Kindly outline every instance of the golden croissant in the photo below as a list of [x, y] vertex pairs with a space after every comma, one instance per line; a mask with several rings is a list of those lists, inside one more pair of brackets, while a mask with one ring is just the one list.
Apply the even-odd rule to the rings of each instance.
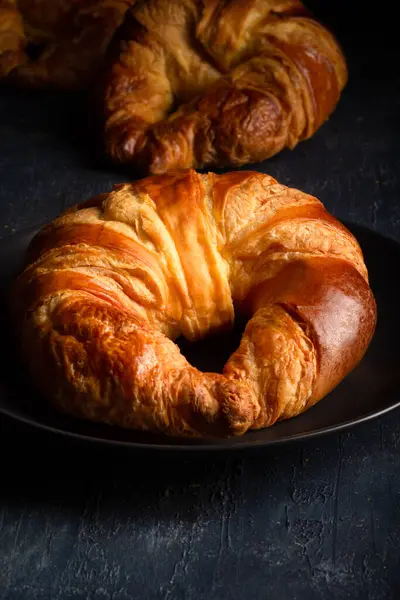
[[[315, 197], [281, 185], [270, 176], [255, 172], [233, 172], [222, 175], [198, 173], [192, 170], [125, 183], [65, 213], [38, 233], [30, 245], [27, 266], [13, 285], [12, 304], [22, 351], [35, 383], [60, 410], [84, 418], [125, 427], [183, 437], [231, 436], [267, 426], [302, 413], [330, 392], [361, 360], [372, 338], [376, 320], [376, 308], [361, 250], [353, 235], [329, 213]], [[248, 321], [240, 344], [220, 373], [201, 372], [189, 364], [173, 341], [182, 336], [192, 341], [229, 329], [238, 315]]]
[[332, 34], [312, 17], [299, 0], [150, 0], [136, 4], [126, 17], [123, 26], [117, 33], [120, 43], [115, 54], [113, 64], [101, 87], [102, 117], [105, 121], [105, 143], [107, 151], [114, 160], [156, 174], [180, 169], [242, 165], [268, 158], [285, 148], [294, 148], [299, 141], [311, 137], [334, 110], [347, 80], [347, 68], [341, 49]]

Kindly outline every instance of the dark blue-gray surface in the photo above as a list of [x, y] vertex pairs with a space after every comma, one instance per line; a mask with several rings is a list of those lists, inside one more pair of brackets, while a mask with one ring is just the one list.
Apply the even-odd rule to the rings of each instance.
[[[249, 455], [218, 459], [164, 460], [61, 440], [0, 418], [0, 600], [54, 600], [58, 599], [123, 600], [134, 599], [187, 600], [287, 600], [342, 599], [357, 600], [383, 600], [400, 598], [400, 415], [398, 411], [345, 433]], [[369, 13], [366, 25], [356, 8], [334, 1], [326, 3], [325, 13], [340, 37], [349, 60], [350, 80], [336, 112], [313, 139], [254, 168], [269, 172], [283, 182], [317, 195], [333, 213], [400, 239], [400, 55], [387, 12]], [[102, 191], [125, 177], [88, 153], [92, 142], [84, 137], [90, 129], [82, 98], [3, 91], [0, 97], [0, 236], [55, 217], [62, 208]]]
[[[2, 445], [2, 463], [11, 463], [2, 479], [0, 502], [0, 597], [8, 600], [85, 598], [107, 600], [150, 599], [209, 599], [234, 600], [266, 598], [308, 600], [342, 598], [353, 600], [398, 598], [400, 593], [398, 524], [400, 520], [399, 454], [400, 450], [399, 419], [392, 416], [345, 434], [300, 446], [289, 446], [248, 457], [217, 461], [151, 462], [133, 454], [65, 446], [35, 435], [25, 440], [22, 458], [15, 462], [10, 431]], [[56, 466], [48, 467], [52, 458]], [[10, 425], [3, 422], [3, 431]]]

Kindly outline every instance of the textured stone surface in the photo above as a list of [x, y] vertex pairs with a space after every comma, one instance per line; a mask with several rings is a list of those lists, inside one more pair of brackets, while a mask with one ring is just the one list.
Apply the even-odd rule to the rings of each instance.
[[[58, 439], [0, 417], [0, 598], [4, 600], [132, 600], [192, 600], [315, 599], [383, 600], [400, 598], [400, 412], [396, 411], [344, 433], [243, 456], [184, 460], [155, 458]], [[350, 80], [337, 111], [312, 139], [254, 168], [268, 172], [284, 183], [317, 195], [336, 216], [366, 225], [400, 240], [400, 79], [398, 42], [390, 33], [390, 15], [369, 13], [365, 22], [358, 22], [361, 2], [351, 3], [327, 1], [323, 11], [341, 40], [349, 60]], [[0, 237], [55, 217], [61, 209], [128, 178], [100, 160], [100, 150], [92, 156], [87, 111], [83, 98], [3, 90], [0, 97]]]

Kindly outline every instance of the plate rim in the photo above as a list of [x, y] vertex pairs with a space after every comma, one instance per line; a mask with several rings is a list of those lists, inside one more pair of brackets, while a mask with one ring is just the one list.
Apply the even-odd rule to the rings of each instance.
[[[194, 453], [246, 451], [304, 441], [343, 431], [380, 417], [400, 407], [400, 399], [378, 411], [373, 411], [354, 419], [308, 432], [296, 434], [271, 440], [263, 440], [247, 441], [229, 444], [229, 440], [240, 439], [233, 437], [220, 440], [216, 443], [196, 443], [192, 445], [181, 443], [161, 444], [112, 439], [83, 434], [65, 429], [61, 429], [44, 423], [34, 422], [27, 417], [20, 416], [0, 406], [0, 413], [13, 420], [38, 430], [45, 431], [53, 435], [60, 435], [64, 437], [86, 443], [100, 444], [115, 448], [121, 448], [151, 452], [185, 452]], [[227, 443], [222, 445], [221, 440]]]

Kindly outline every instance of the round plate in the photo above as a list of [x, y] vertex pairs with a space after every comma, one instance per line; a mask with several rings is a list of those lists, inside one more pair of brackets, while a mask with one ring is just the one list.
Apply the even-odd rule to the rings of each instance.
[[[400, 337], [400, 322], [398, 315], [400, 296], [393, 273], [397, 273], [400, 262], [400, 244], [360, 226], [346, 224], [359, 241], [363, 250], [370, 275], [370, 282], [376, 298], [378, 307], [378, 323], [375, 335], [365, 357], [355, 370], [330, 394], [309, 410], [300, 416], [265, 429], [247, 433], [241, 437], [214, 441], [186, 441], [136, 432], [70, 418], [51, 409], [30, 384], [28, 375], [18, 359], [10, 329], [6, 299], [10, 282], [22, 266], [26, 249], [37, 229], [31, 229], [0, 240], [0, 288], [3, 305], [1, 310], [3, 347], [9, 349], [0, 366], [0, 411], [14, 418], [37, 427], [65, 435], [106, 444], [160, 451], [213, 451], [252, 448], [303, 439], [343, 429], [382, 414], [400, 405], [400, 371], [398, 363], [397, 341]], [[202, 370], [219, 370], [238, 343], [238, 331], [231, 335], [195, 344], [182, 343], [181, 348], [190, 361]]]

